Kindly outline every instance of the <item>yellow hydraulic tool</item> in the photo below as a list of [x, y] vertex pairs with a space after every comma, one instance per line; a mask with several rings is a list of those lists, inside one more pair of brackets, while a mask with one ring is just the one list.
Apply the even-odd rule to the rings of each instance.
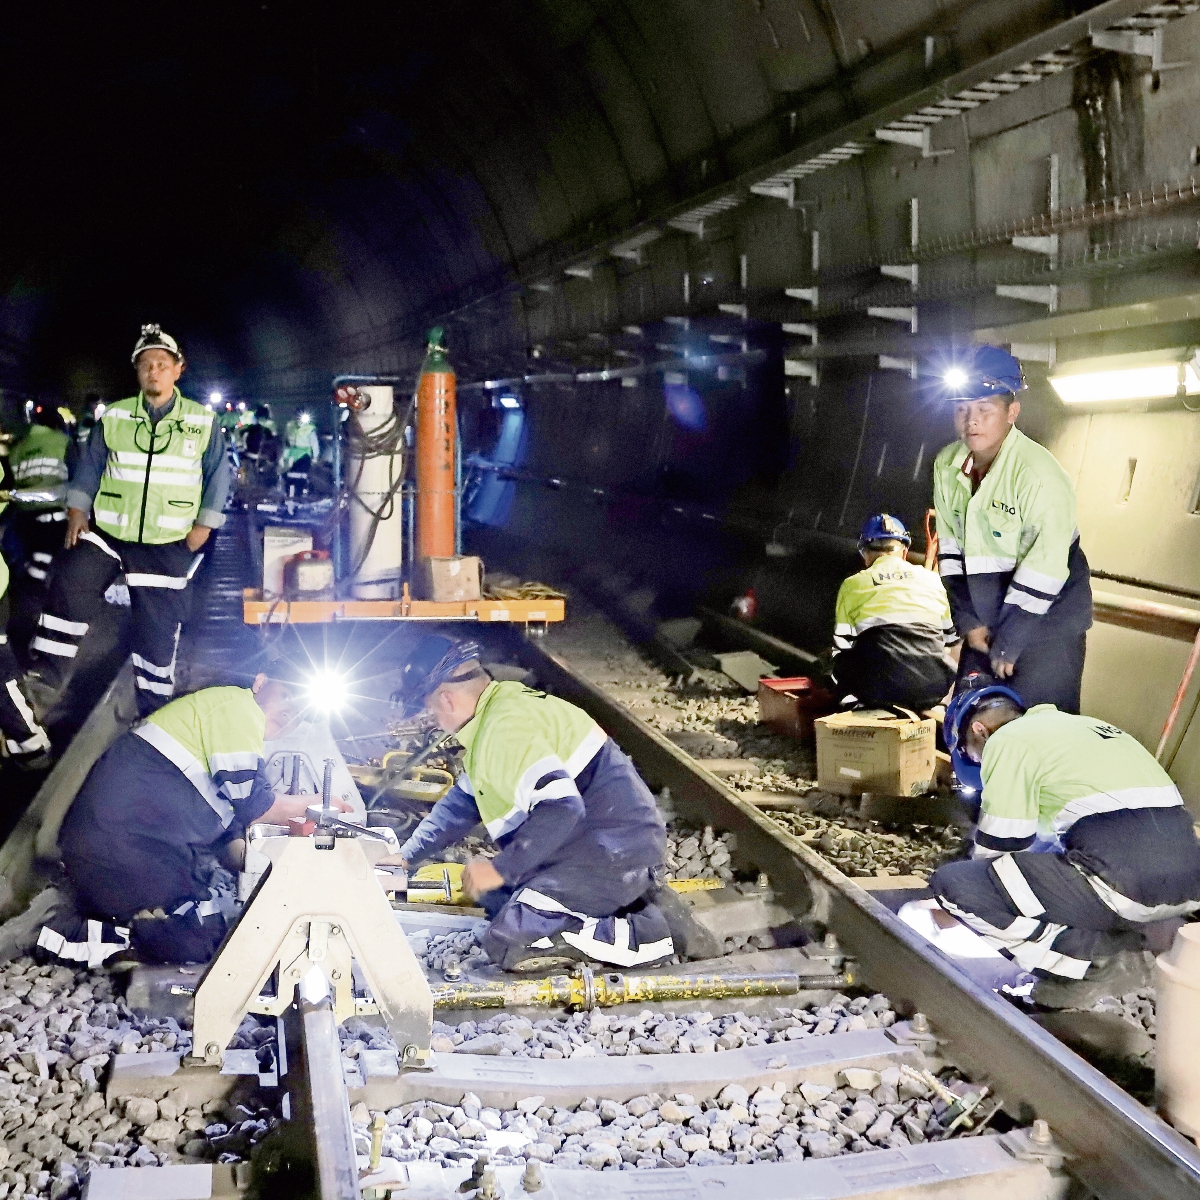
[[792, 995], [802, 990], [840, 989], [853, 983], [848, 974], [801, 975], [789, 972], [721, 975], [630, 975], [614, 972], [600, 974], [585, 966], [576, 975], [559, 975], [540, 979], [450, 983], [431, 987], [435, 1009], [503, 1008], [513, 1006], [564, 1007], [582, 1010], [633, 1003], [742, 998]]
[[[463, 893], [461, 881], [464, 865], [456, 863], [431, 863], [422, 866], [408, 876], [407, 902], [469, 906], [474, 903]], [[672, 890], [681, 894], [720, 889], [724, 887], [722, 879], [693, 879], [668, 881]]]

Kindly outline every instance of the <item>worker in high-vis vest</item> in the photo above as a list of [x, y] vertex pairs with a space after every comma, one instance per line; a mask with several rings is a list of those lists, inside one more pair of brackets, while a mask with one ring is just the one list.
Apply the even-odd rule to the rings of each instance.
[[[10, 611], [9, 583], [10, 573], [7, 562], [0, 556], [0, 733], [3, 739], [3, 754], [20, 766], [30, 768], [49, 766], [50, 739], [38, 720], [22, 679], [22, 672], [7, 633]], [[8, 506], [0, 503], [0, 514]]]
[[481, 941], [491, 960], [505, 970], [550, 970], [559, 959], [590, 959], [622, 967], [641, 966], [678, 953], [703, 958], [720, 951], [714, 938], [688, 916], [686, 904], [665, 886], [665, 827], [654, 798], [627, 757], [589, 716], [569, 703], [514, 682], [493, 682], [481, 666], [478, 646], [431, 634], [419, 641], [403, 669], [400, 698], [408, 714], [424, 709], [465, 748], [464, 772], [398, 852], [407, 868], [460, 840], [481, 821], [500, 851], [493, 857], [474, 856], [463, 869], [463, 888], [487, 912], [489, 923]]
[[1085, 993], [1125, 994], [1150, 982], [1142, 929], [1148, 924], [1200, 911], [1200, 843], [1177, 787], [1155, 758], [1131, 735], [1097, 718], [1063, 713], [1047, 703], [1025, 710], [1020, 697], [1008, 686], [992, 684], [956, 694], [947, 710], [944, 734], [959, 773], [983, 789], [971, 860], [943, 865], [929, 880], [938, 902], [992, 946], [1044, 981], [1035, 985], [1034, 998], [1044, 1004], [1074, 1004]]
[[945, 590], [937, 574], [905, 559], [912, 538], [902, 521], [888, 513], [869, 516], [861, 530], [857, 546], [865, 568], [845, 580], [840, 587], [836, 602], [832, 673], [841, 705], [874, 708], [892, 705], [923, 711], [946, 697], [954, 678], [954, 668], [945, 650], [960, 639], [952, 622]]
[[320, 456], [320, 450], [318, 436], [310, 414], [306, 412], [301, 412], [286, 423], [284, 438], [284, 446], [280, 461], [281, 470], [288, 471], [301, 465], [304, 458], [316, 463]]
[[145, 715], [168, 701], [174, 692], [176, 651], [182, 622], [188, 613], [188, 584], [201, 560], [198, 553], [214, 529], [222, 525], [231, 475], [222, 435], [207, 407], [183, 397], [176, 385], [186, 363], [176, 340], [155, 325], [144, 325], [132, 356], [141, 390], [137, 396], [108, 405], [93, 430], [68, 489], [67, 551], [56, 566], [48, 601], [31, 645], [42, 704], [61, 690], [108, 588], [123, 570], [132, 606], [132, 657], [140, 712]]
[[66, 520], [66, 485], [76, 458], [76, 450], [61, 412], [46, 401], [34, 405], [28, 430], [9, 452], [13, 489], [54, 495], [58, 498], [33, 501], [15, 499], [8, 523], [21, 554], [20, 578], [41, 593], [46, 588], [55, 554], [62, 549]]
[[1016, 393], [1025, 387], [1018, 360], [995, 346], [979, 346], [943, 374], [945, 398], [955, 404], [955, 423], [961, 440], [944, 448], [934, 461], [934, 496], [939, 542], [938, 561], [956, 627], [964, 639], [958, 678], [983, 671], [1012, 684], [1030, 705], [1053, 703], [1062, 711], [1078, 713], [1086, 634], [1093, 618], [1089, 568], [1078, 538], [1075, 491], [1069, 476], [1052, 454], [1014, 426], [1021, 408]]
[[146, 962], [201, 962], [209, 960], [224, 935], [232, 909], [221, 904], [209, 886], [212, 858], [256, 821], [283, 825], [320, 799], [314, 795], [276, 795], [264, 771], [264, 745], [296, 723], [304, 701], [293, 684], [258, 674], [250, 687], [211, 687], [175, 699], [112, 744], [91, 769], [64, 819], [58, 838], [64, 866], [74, 891], [74, 902], [50, 916], [37, 944], [58, 958], [94, 967], [127, 949]]

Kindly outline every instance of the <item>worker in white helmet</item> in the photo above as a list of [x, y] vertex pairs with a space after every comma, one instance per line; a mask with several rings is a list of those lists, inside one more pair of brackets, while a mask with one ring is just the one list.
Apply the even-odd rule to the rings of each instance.
[[132, 654], [139, 709], [144, 716], [166, 703], [174, 692], [177, 643], [188, 606], [187, 587], [200, 562], [199, 550], [221, 524], [231, 476], [223, 436], [209, 408], [182, 396], [177, 385], [186, 363], [177, 341], [155, 324], [144, 325], [131, 356], [140, 387], [138, 395], [110, 404], [96, 423], [68, 487], [66, 550], [55, 570], [45, 611], [30, 649], [36, 654], [35, 677], [39, 680], [38, 699], [45, 706], [61, 690], [109, 586], [123, 570], [133, 611]]

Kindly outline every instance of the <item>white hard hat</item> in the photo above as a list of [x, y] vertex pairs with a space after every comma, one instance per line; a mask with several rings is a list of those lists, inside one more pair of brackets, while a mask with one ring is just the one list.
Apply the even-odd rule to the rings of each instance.
[[178, 363], [183, 361], [183, 355], [176, 340], [168, 334], [162, 331], [161, 326], [156, 323], [144, 324], [141, 328], [141, 334], [135, 346], [130, 360], [136, 365], [137, 356], [144, 351], [151, 349], [161, 349], [172, 355]]

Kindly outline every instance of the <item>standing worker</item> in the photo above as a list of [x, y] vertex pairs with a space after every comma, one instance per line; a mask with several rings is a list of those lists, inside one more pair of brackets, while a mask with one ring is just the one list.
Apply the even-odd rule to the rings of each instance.
[[960, 639], [952, 622], [946, 591], [937, 575], [921, 566], [908, 563], [905, 556], [912, 539], [902, 521], [886, 512], [869, 516], [859, 535], [858, 548], [865, 569], [847, 578], [839, 589], [836, 605], [832, 674], [837, 684], [836, 693], [843, 706], [855, 702], [869, 709], [896, 705], [922, 711], [941, 701], [949, 690], [955, 671], [945, 649]]
[[320, 450], [318, 436], [309, 413], [304, 410], [286, 423], [284, 438], [284, 447], [279, 461], [280, 469], [294, 483], [305, 484], [312, 464], [319, 460]]
[[138, 395], [109, 405], [93, 430], [68, 490], [67, 552], [57, 564], [47, 604], [31, 647], [38, 657], [36, 674], [45, 688], [60, 691], [109, 585], [124, 570], [133, 609], [133, 656], [139, 711], [145, 716], [168, 701], [174, 690], [176, 650], [182, 623], [188, 612], [187, 586], [200, 561], [198, 553], [214, 529], [222, 525], [231, 475], [223, 437], [207, 407], [183, 397], [176, 385], [186, 363], [176, 341], [156, 324], [145, 325], [131, 355], [141, 389]]
[[[0, 732], [3, 736], [5, 754], [24, 767], [33, 768], [49, 765], [50, 740], [35, 715], [32, 705], [22, 683], [20, 668], [6, 632], [9, 619], [9, 567], [4, 558], [0, 556]], [[0, 503], [0, 513], [6, 505]]]
[[423, 708], [465, 748], [464, 772], [398, 852], [406, 868], [459, 840], [482, 821], [500, 851], [494, 858], [472, 857], [463, 871], [463, 889], [486, 909], [490, 922], [482, 944], [492, 961], [505, 969], [538, 970], [548, 958], [588, 958], [624, 967], [644, 965], [677, 953], [705, 957], [720, 953], [715, 939], [688, 916], [686, 904], [664, 886], [665, 828], [654, 798], [627, 757], [590, 717], [567, 702], [512, 682], [493, 682], [478, 662], [479, 646], [429, 634], [418, 643], [403, 669], [401, 697], [408, 715]]
[[994, 684], [957, 693], [946, 711], [945, 732], [957, 773], [983, 790], [971, 861], [949, 863], [934, 872], [929, 883], [940, 904], [1001, 952], [1044, 980], [1035, 985], [1034, 1000], [1054, 1006], [1086, 1007], [1098, 994], [1121, 995], [1149, 983], [1141, 933], [1146, 924], [1200, 911], [1200, 845], [1178, 789], [1162, 767], [1131, 735], [1096, 718], [1063, 713], [1047, 703], [1025, 710], [1018, 695], [1007, 686]]
[[14, 489], [56, 492], [62, 499], [35, 502], [14, 500], [15, 513], [9, 525], [21, 546], [23, 574], [40, 593], [47, 585], [50, 567], [56, 552], [62, 548], [67, 517], [65, 500], [66, 484], [76, 459], [76, 449], [68, 433], [62, 413], [49, 403], [39, 403], [34, 407], [31, 425], [23, 438], [9, 452]]
[[934, 461], [934, 495], [939, 543], [938, 562], [956, 628], [964, 639], [957, 677], [984, 672], [1011, 683], [1030, 705], [1052, 703], [1065, 712], [1078, 713], [1087, 630], [1093, 621], [1089, 570], [1076, 527], [1076, 496], [1070, 478], [1050, 452], [1015, 428], [1021, 405], [1015, 394], [1025, 387], [1018, 360], [998, 347], [984, 345], [943, 375], [947, 398], [955, 403], [955, 424], [961, 440], [944, 448]]

